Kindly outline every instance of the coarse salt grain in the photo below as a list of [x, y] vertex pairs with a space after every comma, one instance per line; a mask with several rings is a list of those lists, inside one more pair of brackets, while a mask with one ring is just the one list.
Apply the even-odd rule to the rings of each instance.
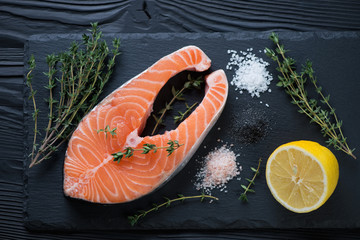
[[254, 53], [252, 53], [253, 48], [249, 48], [246, 52], [242, 51], [238, 52], [234, 50], [227, 50], [228, 54], [231, 54], [230, 60], [227, 65], [225, 69], [232, 70], [235, 66], [235, 74], [231, 80], [230, 84], [235, 86], [237, 91], [238, 89], [241, 95], [244, 92], [241, 90], [247, 90], [253, 98], [255, 96], [260, 97], [260, 93], [262, 93], [268, 90], [268, 87], [273, 78], [266, 68], [270, 64], [261, 58], [256, 57]]
[[222, 192], [226, 187], [226, 183], [232, 179], [240, 174], [241, 167], [239, 167], [236, 161], [236, 156], [234, 152], [224, 146], [211, 152], [205, 157], [204, 165], [200, 171], [196, 176], [197, 180], [195, 184], [196, 189], [205, 191], [207, 194], [211, 194], [211, 190], [215, 188], [219, 188]]

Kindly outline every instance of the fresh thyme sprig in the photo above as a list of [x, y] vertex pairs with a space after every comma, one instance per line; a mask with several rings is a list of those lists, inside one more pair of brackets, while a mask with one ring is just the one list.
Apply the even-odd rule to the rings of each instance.
[[[101, 41], [102, 33], [99, 29], [97, 23], [91, 23], [90, 35], [83, 34], [82, 43], [73, 42], [68, 50], [57, 55], [53, 54], [49, 55], [46, 60], [49, 68], [45, 74], [48, 79], [48, 84], [46, 87], [49, 92], [48, 106], [49, 106], [48, 122], [43, 140], [38, 144], [37, 135], [40, 134], [38, 127], [38, 116], [39, 110], [36, 105], [35, 96], [36, 92], [32, 86], [32, 73], [35, 68], [35, 60], [32, 55], [29, 61], [29, 71], [27, 75], [27, 84], [30, 89], [30, 97], [33, 103], [34, 109], [33, 120], [34, 118], [34, 136], [30, 167], [40, 163], [44, 160], [50, 158], [51, 154], [58, 149], [60, 145], [66, 141], [82, 118], [86, 113], [90, 111], [97, 102], [98, 98], [109, 79], [112, 73], [116, 56], [119, 55], [120, 40], [115, 38], [113, 41], [112, 57], [109, 57], [110, 51], [105, 41]], [[54, 93], [55, 88], [59, 88], [59, 94]], [[58, 99], [54, 98], [59, 95]]]
[[[312, 67], [312, 63], [309, 61], [304, 65], [300, 74], [295, 71], [295, 60], [284, 55], [289, 50], [285, 50], [284, 46], [279, 43], [279, 39], [277, 34], [271, 33], [270, 38], [276, 46], [276, 51], [266, 48], [266, 54], [278, 64], [277, 70], [282, 74], [278, 76], [279, 80], [277, 86], [285, 88], [285, 92], [291, 97], [292, 103], [300, 107], [299, 112], [305, 114], [310, 118], [310, 122], [314, 122], [321, 127], [321, 131], [324, 137], [327, 135], [328, 139], [326, 142], [329, 146], [333, 146], [337, 150], [341, 150], [355, 159], [357, 159], [353, 153], [355, 149], [350, 149], [344, 136], [341, 128], [342, 126], [342, 121], [338, 119], [337, 115], [335, 113], [335, 109], [329, 104], [330, 95], [325, 96], [322, 92], [322, 88], [317, 84], [317, 80], [314, 75], [314, 71]], [[320, 102], [323, 103], [323, 107], [319, 105], [316, 99], [309, 98], [305, 89], [305, 84], [307, 80], [310, 80], [314, 86], [317, 93], [320, 97]]]
[[194, 107], [199, 103], [197, 102], [196, 102], [191, 106], [190, 106], [186, 103], [185, 102], [186, 110], [183, 114], [181, 111], [178, 111], [179, 115], [172, 117], [174, 118], [174, 122], [177, 123], [182, 121], [186, 115], [190, 113]]
[[178, 90], [177, 91], [173, 85], [172, 89], [172, 93], [173, 97], [169, 103], [166, 103], [164, 108], [159, 111], [160, 117], [159, 117], [154, 114], [152, 115], [156, 122], [155, 126], [151, 134], [152, 136], [155, 133], [159, 125], [162, 124], [163, 118], [164, 117], [166, 112], [172, 109], [172, 107], [173, 103], [177, 100], [186, 100], [183, 96], [184, 91], [188, 89], [193, 88], [200, 89], [201, 85], [204, 81], [202, 75], [197, 78], [192, 78], [190, 74], [188, 74], [187, 79], [187, 80], [184, 84], [182, 89]]
[[38, 145], [37, 143], [37, 139], [36, 137], [39, 132], [37, 128], [37, 122], [39, 110], [37, 107], [35, 99], [35, 96], [37, 91], [33, 89], [32, 85], [32, 81], [33, 77], [32, 73], [34, 70], [36, 66], [35, 59], [33, 55], [32, 54], [28, 62], [29, 68], [29, 72], [28, 72], [26, 77], [27, 81], [26, 80], [28, 88], [29, 86], [30, 92], [29, 99], [31, 99], [33, 103], [34, 111], [32, 115], [32, 116], [34, 123], [34, 133], [33, 146], [31, 156], [33, 156], [35, 151], [36, 151]]
[[97, 131], [97, 133], [104, 132], [106, 135], [106, 139], [107, 137], [107, 133], [110, 133], [111, 136], [115, 136], [117, 135], [116, 131], [117, 129], [116, 127], [112, 129], [111, 129], [109, 125], [105, 125], [107, 126], [103, 129], [99, 129], [95, 131]]
[[173, 152], [184, 144], [178, 144], [180, 143], [176, 140], [169, 140], [167, 144], [169, 145], [167, 146], [162, 146], [158, 147], [154, 144], [148, 144], [150, 143], [143, 144], [143, 148], [137, 149], [135, 149], [131, 147], [127, 147], [124, 151], [120, 151], [116, 153], [114, 153], [111, 155], [115, 158], [113, 160], [118, 162], [119, 163], [123, 157], [128, 158], [129, 158], [134, 155], [134, 151], [142, 151], [142, 154], [147, 154], [152, 151], [155, 153], [160, 149], [166, 149], [166, 150], [168, 153], [167, 157], [168, 156], [170, 156]]
[[260, 157], [258, 164], [257, 169], [256, 169], [252, 167], [250, 168], [254, 173], [252, 179], [250, 179], [246, 178], [247, 182], [248, 180], [248, 184], [247, 186], [243, 185], [240, 186], [244, 189], [244, 192], [240, 195], [239, 200], [242, 200], [244, 202], [248, 202], [247, 193], [249, 192], [253, 193], [256, 191], [252, 189], [251, 190], [251, 185], [255, 185], [255, 180], [256, 176], [258, 176], [260, 172], [259, 173], [260, 166], [262, 161]]
[[142, 210], [139, 210], [137, 214], [130, 216], [128, 216], [128, 220], [131, 225], [132, 226], [133, 226], [138, 223], [138, 222], [140, 219], [145, 217], [148, 213], [159, 210], [159, 208], [164, 207], [169, 207], [173, 202], [180, 201], [182, 202], [188, 199], [191, 199], [200, 198], [201, 203], [202, 202], [207, 198], [213, 200], [219, 200], [218, 198], [210, 195], [205, 195], [203, 192], [201, 195], [193, 196], [185, 196], [181, 194], [178, 194], [178, 198], [172, 199], [165, 197], [164, 198], [166, 201], [164, 203], [160, 204], [153, 204], [153, 208], [150, 209], [146, 211]]

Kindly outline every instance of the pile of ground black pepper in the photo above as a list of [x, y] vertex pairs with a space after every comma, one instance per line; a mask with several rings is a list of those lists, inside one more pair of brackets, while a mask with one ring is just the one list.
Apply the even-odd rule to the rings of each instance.
[[233, 138], [238, 142], [246, 144], [251, 144], [256, 143], [265, 138], [265, 137], [270, 129], [269, 126], [269, 120], [266, 115], [265, 112], [257, 108], [254, 108], [249, 106], [241, 112], [236, 112], [232, 117], [232, 129], [231, 129], [234, 134], [232, 134]]

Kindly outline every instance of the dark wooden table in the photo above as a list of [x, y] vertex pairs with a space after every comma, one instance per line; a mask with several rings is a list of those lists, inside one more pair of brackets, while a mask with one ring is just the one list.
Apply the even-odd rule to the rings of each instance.
[[51, 233], [28, 232], [23, 225], [23, 170], [24, 160], [23, 137], [23, 104], [24, 44], [30, 35], [42, 33], [83, 33], [89, 26], [90, 22], [99, 22], [104, 33], [144, 32], [148, 33], [165, 32], [228, 32], [251, 31], [356, 31], [360, 30], [360, 2], [356, 0], [302, 1], [281, 0], [269, 1], [262, 0], [248, 1], [226, 0], [218, 1], [178, 0], [170, 1], [166, 0], [158, 1], [145, 0], [139, 1], [104, 0], [84, 1], [67, 0], [61, 1], [52, 0], [38, 1], [0, 0], [0, 169], [0, 239], [162, 239], [335, 239], [360, 239], [360, 231], [356, 229], [343, 229], [339, 230], [327, 229], [310, 230], [302, 229], [287, 230], [265, 229], [230, 231], [167, 231], [157, 232], [153, 231], [139, 232], [130, 231], [122, 232]]

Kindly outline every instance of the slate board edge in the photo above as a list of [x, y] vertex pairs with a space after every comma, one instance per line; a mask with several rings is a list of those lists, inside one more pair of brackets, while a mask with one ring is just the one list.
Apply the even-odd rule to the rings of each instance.
[[[217, 38], [222, 36], [227, 39], [235, 36], [241, 36], [253, 38], [255, 36], [261, 39], [267, 39], [270, 31], [260, 33], [256, 32], [228, 33], [183, 33], [179, 34], [173, 33], [145, 34], [132, 33], [128, 34], [104, 34], [104, 36], [121, 36], [128, 39], [136, 39], [148, 36], [156, 39], [160, 37], [159, 39], [168, 39], [168, 37], [187, 37], [191, 36], [196, 39], [202, 37]], [[300, 33], [302, 39], [316, 36], [325, 39], [329, 37], [332, 38], [335, 36], [350, 38], [356, 38], [360, 36], [360, 32], [347, 31], [345, 32], [306, 32]], [[81, 34], [39, 34], [31, 36], [30, 40], [42, 41], [65, 39], [72, 39], [76, 40], [81, 39]], [[24, 122], [30, 119], [29, 108], [26, 98], [28, 91], [24, 80]], [[29, 129], [25, 123], [24, 130], [24, 158], [28, 160], [27, 152], [29, 147], [28, 145], [27, 138], [29, 134]], [[27, 190], [28, 174], [27, 175], [28, 167], [27, 161], [24, 161], [23, 168], [24, 166], [24, 190], [25, 198], [27, 198], [28, 194]], [[24, 218], [25, 226], [37, 231], [36, 224], [28, 221], [26, 213], [27, 201], [24, 201]], [[27, 61], [29, 53], [28, 50], [28, 40], [25, 45], [25, 52], [24, 56], [25, 68], [25, 74], [27, 67]], [[281, 39], [286, 39], [290, 36], [285, 32], [281, 32]], [[251, 228], [233, 228], [223, 228], [223, 230], [240, 229], [253, 229]], [[197, 230], [198, 228], [178, 228], [181, 229]], [[158, 228], [158, 230], [168, 230], [171, 228]], [[136, 230], [150, 231], [141, 228], [136, 228]], [[360, 223], [356, 223], [356, 226], [360, 226]], [[293, 229], [291, 228], [283, 227], [286, 229]], [[42, 228], [37, 228], [40, 230], [45, 230]], [[203, 229], [209, 229], [207, 228], [200, 228]], [[264, 229], [268, 229], [266, 226]]]
[[26, 122], [31, 119], [30, 118], [28, 110], [28, 100], [27, 100], [29, 93], [28, 95], [29, 90], [26, 84], [26, 75], [25, 73], [28, 68], [29, 50], [29, 41], [31, 40], [27, 40], [24, 45], [24, 75], [23, 88], [24, 86], [23, 93], [23, 106], [24, 116], [23, 114], [24, 124], [23, 128], [24, 130], [24, 139], [23, 137], [24, 151], [23, 173], [24, 187], [24, 192], [23, 190], [24, 195], [23, 210], [24, 224], [27, 229], [29, 224], [28, 219], [27, 209], [28, 205], [27, 206], [28, 200], [28, 169], [29, 171], [28, 165], [29, 157], [27, 153], [29, 152], [29, 141], [28, 143], [29, 129], [28, 124], [26, 124]]
[[[252, 31], [243, 31], [241, 32], [228, 32], [198, 33], [172, 33], [168, 32], [160, 33], [110, 33], [103, 34], [104, 37], [116, 36], [120, 36], [124, 39], [140, 39], [146, 36], [155, 39], [167, 39], [177, 37], [182, 37], [190, 39], [196, 39], [204, 37], [209, 38], [216, 38], [223, 37], [226, 39], [231, 39], [236, 38], [237, 40], [240, 36], [243, 40], [257, 38], [260, 39], [268, 39], [270, 34], [274, 32], [278, 33], [282, 39], [290, 39], [294, 40], [294, 32], [299, 37], [295, 38], [301, 40], [316, 36], [321, 39], [346, 38], [356, 38], [360, 36], [360, 31], [330, 31], [308, 32], [284, 31], [264, 31], [260, 32]], [[80, 34], [34, 34], [36, 35], [31, 35], [25, 44], [25, 64], [27, 64], [26, 58], [28, 54], [28, 42], [32, 40], [41, 41], [58, 40], [62, 39], [73, 40], [80, 40], [82, 35]]]

